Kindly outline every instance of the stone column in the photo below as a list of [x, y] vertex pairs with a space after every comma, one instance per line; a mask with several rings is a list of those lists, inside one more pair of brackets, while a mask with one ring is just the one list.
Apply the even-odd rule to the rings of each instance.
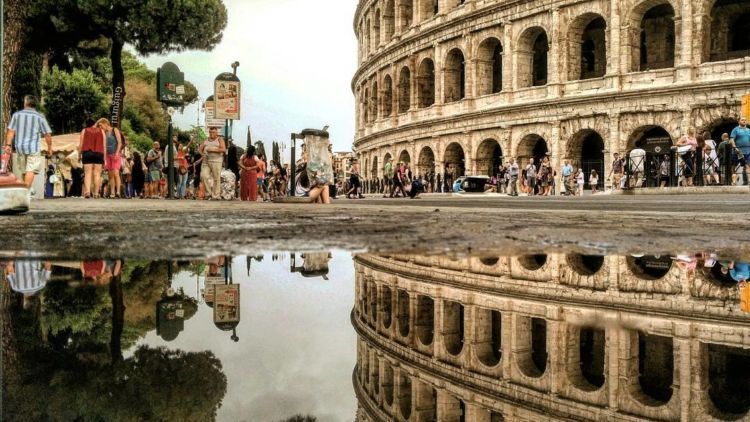
[[[682, 1], [680, 14], [682, 19], [675, 19], [675, 33], [679, 35], [679, 51], [675, 53], [678, 55], [675, 59], [675, 66], [677, 69], [677, 81], [691, 81], [694, 77], [696, 61], [694, 57], [693, 40], [696, 35], [693, 13], [693, 2], [689, 1]], [[695, 55], [699, 58], [700, 54]]]
[[617, 410], [619, 406], [618, 393], [620, 390], [619, 385], [621, 373], [620, 372], [620, 339], [621, 335], [624, 331], [621, 329], [614, 328], [606, 330], [606, 357], [607, 365], [605, 375], [608, 391], [608, 408], [613, 411]]
[[561, 85], [566, 79], [563, 73], [567, 67], [564, 62], [564, 41], [562, 25], [562, 20], [559, 8], [554, 8], [552, 15], [552, 21], [550, 39], [550, 49], [548, 53], [548, 77], [547, 81], [548, 87], [548, 97], [561, 97], [562, 89]]
[[609, 75], [620, 74], [622, 59], [621, 55], [623, 51], [620, 40], [621, 36], [622, 26], [621, 21], [620, 0], [610, 0], [610, 13], [607, 17], [606, 41], [607, 57], [607, 68], [606, 73]]
[[[561, 168], [561, 160], [563, 153], [563, 141], [561, 138], [561, 122], [557, 121], [551, 123], [552, 127], [551, 130], [551, 139], [547, 140], [550, 144], [550, 150], [551, 154], [550, 163], [552, 166], [553, 170], [558, 170]], [[559, 170], [558, 172], [558, 178], [561, 177]]]
[[517, 85], [515, 81], [515, 75], [514, 71], [515, 67], [515, 55], [514, 53], [515, 47], [512, 40], [513, 31], [511, 22], [507, 22], [503, 28], [503, 50], [502, 89], [505, 93], [514, 90]]

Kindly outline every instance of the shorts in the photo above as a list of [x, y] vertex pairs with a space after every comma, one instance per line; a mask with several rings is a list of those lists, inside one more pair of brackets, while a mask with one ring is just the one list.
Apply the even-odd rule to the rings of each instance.
[[25, 154], [15, 153], [13, 156], [14, 169], [23, 169], [23, 171], [18, 173], [30, 173], [39, 174], [41, 170], [42, 164], [42, 158], [41, 153], [37, 152], [32, 154]]
[[104, 155], [105, 154], [89, 150], [87, 151], [83, 151], [81, 155], [83, 165], [104, 165]]
[[150, 172], [146, 172], [144, 176], [144, 183], [148, 184], [151, 183], [151, 179]]
[[120, 154], [108, 154], [105, 159], [105, 166], [106, 170], [111, 171], [119, 171], [121, 168], [122, 162]]
[[153, 170], [149, 172], [150, 176], [151, 182], [157, 182], [162, 180], [162, 174], [160, 170]]
[[526, 180], [527, 184], [527, 186], [532, 187], [534, 187], [536, 184], [536, 177], [530, 176], [532, 177], [527, 176]]

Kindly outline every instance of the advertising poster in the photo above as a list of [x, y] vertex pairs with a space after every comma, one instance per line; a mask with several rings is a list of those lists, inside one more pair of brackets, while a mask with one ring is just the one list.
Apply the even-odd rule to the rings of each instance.
[[205, 282], [204, 299], [206, 303], [214, 303], [215, 299], [215, 286], [219, 284], [224, 284], [224, 276], [206, 276]]
[[[214, 100], [215, 118], [219, 119], [236, 120], [240, 120], [240, 81], [231, 74], [225, 77], [223, 73], [215, 81]], [[236, 80], [227, 80], [231, 77]]]
[[215, 323], [240, 322], [240, 310], [239, 305], [240, 285], [228, 284], [230, 285], [222, 284], [220, 285], [215, 285], [214, 321]]
[[223, 130], [225, 124], [225, 120], [215, 118], [215, 112], [214, 101], [210, 100], [204, 102], [205, 114], [205, 121], [206, 127], [210, 128], [211, 127], [217, 127], [220, 131]]

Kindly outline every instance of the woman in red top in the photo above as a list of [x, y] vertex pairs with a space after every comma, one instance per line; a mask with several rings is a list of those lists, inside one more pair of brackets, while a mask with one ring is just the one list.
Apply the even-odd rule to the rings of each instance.
[[81, 131], [78, 151], [82, 161], [84, 169], [84, 181], [83, 194], [84, 198], [89, 198], [93, 195], [94, 198], [99, 198], [101, 183], [101, 178], [102, 168], [104, 164], [105, 140], [105, 133], [101, 128], [97, 127], [92, 119], [87, 119], [86, 124], [86, 128]]
[[258, 186], [257, 183], [258, 160], [255, 156], [255, 146], [250, 145], [238, 163], [241, 170], [240, 189], [240, 198], [243, 202], [248, 200], [253, 202], [257, 201]]

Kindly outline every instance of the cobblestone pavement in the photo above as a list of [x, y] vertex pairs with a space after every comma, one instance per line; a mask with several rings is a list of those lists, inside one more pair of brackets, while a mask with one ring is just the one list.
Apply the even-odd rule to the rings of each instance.
[[338, 200], [328, 207], [305, 204], [285, 204], [225, 202], [147, 200], [82, 200], [72, 199], [33, 201], [31, 213], [20, 216], [0, 216], [0, 224], [3, 228], [1, 256], [43, 255], [57, 257], [125, 256], [130, 258], [195, 256], [213, 253], [251, 253], [263, 250], [313, 250], [334, 248], [383, 252], [509, 254], [556, 250], [595, 253], [662, 253], [715, 249], [733, 254], [748, 255], [750, 240], [747, 212], [750, 199], [747, 195], [706, 195], [702, 196], [555, 198], [452, 197], [428, 196], [418, 200], [393, 199]]

